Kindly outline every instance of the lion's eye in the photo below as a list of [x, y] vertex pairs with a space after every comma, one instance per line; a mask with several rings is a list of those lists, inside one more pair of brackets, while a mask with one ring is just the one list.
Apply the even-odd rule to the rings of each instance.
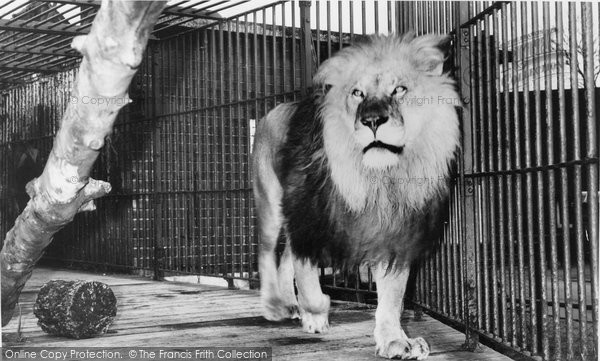
[[395, 95], [401, 96], [405, 94], [407, 90], [408, 89], [404, 86], [397, 86], [392, 93], [392, 96], [397, 96]]
[[357, 89], [355, 89], [352, 91], [352, 95], [355, 97], [362, 98], [360, 99], [364, 98], [364, 94], [361, 90]]

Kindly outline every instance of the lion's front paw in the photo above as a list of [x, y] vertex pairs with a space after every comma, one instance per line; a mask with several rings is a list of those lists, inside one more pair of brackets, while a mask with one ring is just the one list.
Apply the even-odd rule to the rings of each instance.
[[303, 331], [310, 333], [326, 333], [329, 329], [328, 312], [320, 313], [315, 313], [303, 312], [301, 317], [302, 321]]
[[382, 343], [377, 345], [376, 354], [382, 357], [392, 359], [424, 360], [429, 355], [430, 351], [428, 343], [422, 337], [418, 337], [413, 339], [407, 338], [401, 338], [388, 342]]
[[298, 305], [289, 305], [285, 303], [279, 298], [272, 298], [263, 302], [263, 315], [267, 320], [272, 321], [280, 321], [286, 319], [296, 319], [300, 318], [300, 314]]

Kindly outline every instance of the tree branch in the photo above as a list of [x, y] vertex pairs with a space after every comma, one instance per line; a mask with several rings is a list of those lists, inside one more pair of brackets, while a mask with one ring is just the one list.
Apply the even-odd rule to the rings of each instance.
[[83, 58], [71, 96], [77, 100], [85, 96], [99, 101], [93, 102], [71, 102], [65, 111], [43, 174], [28, 184], [27, 191], [31, 198], [23, 212], [17, 219], [14, 226], [7, 234], [0, 256], [2, 316], [2, 325], [6, 325], [10, 320], [22, 289], [55, 233], [71, 221], [78, 212], [94, 209], [93, 200], [108, 193], [111, 186], [107, 183], [89, 178], [90, 171], [107, 136], [111, 131], [119, 109], [130, 101], [126, 91], [141, 61], [150, 33], [166, 1], [153, 1], [103, 0], [88, 35], [75, 37], [71, 46], [82, 53]]

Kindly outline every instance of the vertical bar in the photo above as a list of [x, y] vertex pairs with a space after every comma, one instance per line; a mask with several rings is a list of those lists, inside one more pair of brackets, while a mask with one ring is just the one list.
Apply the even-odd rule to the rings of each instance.
[[[496, 314], [495, 331], [502, 341], [506, 339], [507, 311], [506, 297], [507, 287], [505, 265], [505, 244], [506, 240], [505, 235], [505, 226], [504, 176], [500, 175], [496, 178], [495, 188], [498, 198], [498, 244], [500, 275], [495, 277], [499, 284], [499, 293], [494, 294], [499, 295], [500, 307], [501, 316]], [[493, 22], [493, 31], [496, 37], [496, 41], [493, 45], [494, 53], [493, 57], [494, 61], [494, 68], [497, 72], [497, 79], [503, 82], [498, 81], [495, 92], [496, 118], [496, 151], [495, 158], [497, 166], [497, 170], [504, 170], [503, 163], [502, 150], [507, 146], [503, 143], [502, 130], [503, 132], [502, 123], [508, 121], [503, 117], [501, 93], [508, 93], [506, 81], [506, 69], [500, 67], [500, 47], [501, 45], [503, 53], [506, 49], [505, 40], [500, 31], [499, 24], [499, 10], [495, 9], [492, 16]], [[505, 18], [506, 14], [503, 10], [500, 15]], [[499, 91], [500, 87], [502, 87], [502, 92]], [[503, 107], [507, 107], [506, 103]]]
[[429, 308], [433, 308], [433, 302], [432, 298], [433, 296], [433, 292], [435, 291], [432, 279], [432, 269], [431, 265], [432, 261], [432, 257], [430, 257], [425, 260], [425, 291], [426, 289], [425, 297], [425, 303]]
[[362, 33], [364, 36], [367, 32], [366, 27], [366, 1], [362, 0], [361, 3], [361, 11], [362, 29]]
[[197, 30], [190, 39], [189, 48], [190, 46], [190, 58], [196, 59], [191, 70], [193, 85], [193, 103], [194, 113], [190, 123], [190, 143], [192, 154], [192, 177], [190, 186], [191, 194], [189, 207], [191, 208], [191, 220], [190, 224], [191, 232], [191, 249], [190, 272], [197, 274], [198, 272], [197, 266], [199, 258], [197, 250], [199, 246], [199, 239], [196, 234], [196, 229], [198, 222], [198, 216], [197, 212], [198, 206], [197, 202], [198, 188], [198, 180], [196, 175], [200, 174], [201, 170], [199, 168], [200, 162], [198, 153], [199, 153], [198, 125], [200, 116], [199, 112], [201, 95], [199, 91], [199, 87], [201, 82], [199, 68], [203, 67], [199, 41], [200, 35]]
[[[527, 220], [526, 224], [529, 267], [529, 282], [530, 326], [531, 350], [532, 354], [536, 354], [538, 349], [537, 336], [537, 316], [536, 289], [535, 267], [536, 261], [534, 244], [534, 219], [533, 200], [534, 196], [533, 191], [533, 178], [531, 172], [525, 173], [526, 188], [525, 192], [526, 204], [526, 216]], [[525, 168], [531, 168], [533, 164], [532, 160], [531, 143], [531, 111], [529, 91], [529, 84], [530, 80], [529, 75], [530, 57], [533, 56], [531, 46], [531, 40], [528, 39], [528, 7], [526, 3], [521, 3], [521, 22], [522, 40], [521, 47], [523, 56], [522, 61], [524, 69], [522, 81], [523, 89], [523, 109], [525, 152]], [[521, 299], [522, 315], [525, 316], [527, 303], [525, 299]], [[523, 347], [527, 350], [527, 338], [524, 332], [527, 328], [523, 328], [521, 332], [523, 335]], [[522, 324], [526, 327], [526, 320], [524, 319]], [[522, 267], [520, 271], [526, 271]]]
[[[191, 98], [191, 75], [189, 71], [191, 64], [187, 67], [185, 61], [188, 57], [187, 55], [188, 49], [187, 43], [192, 33], [181, 36], [181, 61], [178, 65], [182, 67], [182, 91], [183, 101], [182, 107], [177, 111], [180, 113], [179, 120], [180, 125], [178, 130], [180, 138], [181, 149], [179, 153], [182, 160], [180, 178], [182, 192], [180, 196], [180, 205], [181, 222], [182, 260], [180, 264], [182, 271], [189, 272], [189, 255], [190, 233], [188, 227], [188, 221], [189, 213], [185, 211], [188, 209], [188, 200], [190, 188], [188, 183], [190, 171], [188, 168], [189, 158], [188, 139], [189, 131], [188, 127], [191, 107], [189, 101]], [[182, 114], [181, 109], [186, 112]]]
[[181, 156], [180, 151], [181, 147], [180, 138], [180, 115], [178, 111], [182, 106], [182, 96], [184, 85], [179, 82], [179, 76], [180, 66], [179, 62], [180, 48], [179, 43], [182, 38], [178, 35], [173, 43], [174, 49], [173, 55], [174, 59], [171, 65], [174, 72], [173, 85], [175, 89], [175, 100], [173, 109], [172, 109], [170, 118], [172, 122], [172, 135], [171, 140], [173, 141], [172, 152], [172, 179], [175, 185], [173, 195], [173, 229], [171, 235], [174, 242], [175, 252], [173, 252], [173, 266], [172, 270], [180, 270], [182, 265], [181, 262], [182, 257], [181, 250], [181, 245], [182, 237], [180, 227], [181, 215], [180, 211], [181, 185], [181, 174], [180, 170], [181, 164]]
[[440, 257], [441, 259], [440, 271], [441, 275], [441, 307], [441, 312], [445, 315], [449, 315], [449, 290], [450, 272], [450, 268], [448, 260], [449, 252], [448, 248], [449, 228], [447, 225], [443, 225], [444, 229], [442, 230], [441, 241]]
[[215, 107], [218, 103], [217, 97], [218, 79], [219, 73], [217, 63], [217, 53], [220, 49], [217, 43], [217, 29], [211, 28], [209, 44], [211, 56], [211, 62], [209, 72], [212, 86], [210, 90], [211, 96], [211, 108], [207, 112], [207, 131], [206, 135], [207, 153], [207, 159], [210, 175], [207, 180], [209, 185], [208, 188], [210, 191], [207, 195], [207, 203], [209, 222], [208, 230], [206, 238], [208, 243], [208, 261], [207, 273], [214, 275], [217, 273], [218, 258], [217, 255], [218, 249], [216, 241], [212, 236], [218, 233], [218, 219], [215, 206], [217, 203], [218, 177], [215, 160], [216, 156], [215, 140], [217, 131], [216, 126], [216, 114], [217, 110]]
[[[242, 190], [244, 187], [241, 180], [242, 174], [243, 150], [248, 148], [243, 145], [242, 131], [247, 129], [247, 122], [245, 125], [241, 124], [242, 120], [242, 89], [243, 81], [241, 73], [242, 67], [246, 65], [241, 63], [240, 32], [240, 18], [235, 18], [235, 53], [234, 62], [236, 90], [236, 94], [235, 98], [236, 102], [235, 121], [233, 118], [229, 126], [233, 128], [231, 131], [234, 136], [232, 140], [237, 139], [235, 146], [234, 155], [237, 155], [234, 160], [236, 165], [233, 180], [231, 187], [236, 190], [232, 193], [235, 195], [232, 212], [236, 220], [236, 231], [232, 235], [233, 243], [232, 248], [234, 253], [236, 248], [236, 242], [238, 243], [237, 251], [239, 251], [237, 272], [240, 277], [244, 277], [243, 267], [244, 263], [244, 246], [243, 244], [244, 236], [242, 212], [243, 208], [242, 201], [243, 196]], [[285, 18], [283, 18], [283, 34], [285, 34]], [[236, 270], [234, 265], [233, 271], [235, 276]], [[285, 83], [285, 75], [283, 78]]]
[[460, 199], [459, 194], [458, 183], [455, 178], [453, 181], [453, 188], [452, 217], [451, 222], [453, 230], [452, 255], [452, 265], [454, 281], [453, 284], [453, 292], [454, 296], [452, 299], [456, 301], [452, 302], [454, 306], [452, 312], [453, 318], [462, 319], [462, 312], [463, 306], [460, 289], [462, 284], [462, 279], [459, 273], [462, 268], [459, 262], [461, 258], [460, 251], [460, 235], [461, 237], [460, 229], [459, 206]]
[[262, 10], [262, 28], [263, 34], [262, 32], [263, 37], [262, 41], [263, 49], [262, 59], [263, 63], [263, 70], [262, 74], [263, 88], [264, 91], [263, 96], [264, 96], [263, 103], [263, 114], [267, 115], [268, 109], [268, 101], [267, 97], [268, 91], [268, 80], [267, 75], [268, 55], [267, 45], [266, 18], [266, 8]]
[[[471, 89], [471, 101], [472, 107], [471, 122], [473, 142], [473, 167], [472, 172], [475, 173], [482, 171], [482, 163], [484, 147], [484, 124], [478, 123], [484, 113], [483, 82], [482, 36], [483, 32], [479, 21], [470, 27], [471, 31], [470, 37], [471, 53], [471, 69], [476, 75], [476, 80]], [[482, 191], [482, 179], [479, 177], [471, 177], [474, 189], [474, 209], [475, 225], [474, 242], [475, 282], [477, 325], [478, 330], [483, 328], [483, 317], [486, 312], [483, 312], [484, 302], [487, 302], [487, 296], [485, 288], [483, 284], [483, 280], [487, 274], [487, 259], [481, 255], [482, 246], [486, 247], [485, 241], [483, 235], [484, 224], [481, 195]], [[482, 258], [485, 263], [482, 265]]]
[[373, 2], [374, 14], [375, 34], [379, 34], [379, 10], [378, 6], [379, 4], [378, 0]]
[[423, 1], [416, 1], [415, 4], [415, 15], [414, 13], [415, 21], [415, 30], [417, 33], [417, 35], [423, 35], [426, 26], [425, 9], [425, 2]]
[[160, 193], [162, 190], [162, 153], [163, 155], [161, 140], [162, 137], [161, 126], [158, 115], [162, 115], [162, 103], [161, 90], [163, 86], [162, 77], [159, 81], [159, 74], [162, 74], [163, 64], [163, 54], [160, 55], [160, 66], [158, 63], [159, 50], [163, 47], [157, 45], [152, 48], [152, 84], [153, 94], [152, 113], [154, 130], [153, 137], [153, 178], [154, 226], [153, 249], [152, 253], [153, 257], [153, 262], [154, 280], [160, 280], [162, 276], [159, 266], [159, 248], [162, 244], [163, 231], [162, 226], [162, 197]]
[[[312, 64], [312, 40], [310, 22], [311, 17], [310, 14], [311, 1], [299, 1], [300, 9], [300, 15], [302, 31], [302, 41], [303, 45], [301, 48], [301, 53], [303, 73], [303, 95], [308, 95], [312, 86], [312, 77], [313, 73]], [[319, 48], [318, 44], [320, 40], [317, 36], [317, 48]]]
[[292, 71], [292, 91], [294, 91], [294, 100], [296, 100], [296, 94], [295, 96], [296, 86], [296, 34], [297, 30], [296, 25], [295, 10], [296, 12], [296, 2], [292, 0], [291, 7], [292, 29], [291, 33], [292, 35], [291, 39], [292, 53], [291, 65]]
[[177, 213], [177, 194], [176, 192], [178, 185], [177, 179], [178, 175], [177, 162], [178, 160], [176, 155], [178, 143], [176, 138], [177, 114], [174, 114], [179, 105], [179, 89], [177, 79], [178, 74], [177, 57], [178, 44], [177, 43], [178, 37], [174, 41], [169, 44], [169, 76], [168, 81], [172, 96], [169, 106], [168, 125], [169, 123], [168, 141], [169, 147], [168, 155], [169, 159], [168, 168], [169, 181], [168, 198], [168, 217], [169, 231], [168, 235], [169, 243], [169, 262], [168, 269], [171, 271], [176, 269], [178, 260], [178, 251], [179, 239]]
[[350, 2], [349, 5], [349, 13], [350, 33], [350, 42], [353, 43], [355, 34], [354, 33], [354, 2]]
[[[510, 110], [511, 99], [509, 89], [511, 84], [513, 93], [517, 91], [517, 82], [514, 82], [514, 76], [509, 78], [508, 54], [509, 41], [513, 43], [509, 37], [508, 12], [507, 14], [508, 7], [506, 3], [502, 3], [501, 8], [504, 15], [502, 19], [503, 54], [504, 84], [505, 89], [504, 96], [505, 124], [504, 138], [505, 150], [504, 154], [505, 158], [505, 169], [512, 169], [512, 138], [511, 126], [512, 122]], [[508, 332], [508, 338], [512, 346], [516, 346], [516, 307], [515, 266], [514, 262], [515, 258], [513, 243], [515, 236], [513, 217], [514, 204], [513, 201], [513, 176], [505, 176], [506, 185], [507, 203], [506, 207], [507, 213], [507, 244], [508, 248], [510, 296], [510, 317], [511, 321], [510, 326], [510, 332]], [[514, 58], [510, 68], [513, 73], [516, 59]], [[516, 16], [511, 5], [511, 16]], [[514, 35], [514, 28], [511, 27], [510, 35]], [[510, 83], [509, 79], [513, 79]]]
[[432, 6], [430, 14], [432, 21], [431, 32], [435, 33], [439, 33], [440, 31], [440, 26], [441, 24], [439, 20], [439, 2], [435, 1], [436, 2], [432, 2], [431, 6]]
[[201, 274], [204, 265], [203, 260], [204, 254], [203, 249], [205, 242], [203, 235], [204, 229], [203, 225], [204, 219], [202, 212], [203, 207], [202, 200], [202, 191], [205, 189], [203, 180], [206, 175], [206, 170], [204, 158], [206, 153], [203, 150], [205, 145], [202, 137], [205, 129], [204, 118], [204, 106], [207, 95], [205, 89], [207, 81], [205, 74], [207, 66], [207, 47], [205, 41], [206, 31], [197, 32], [195, 45], [196, 49], [196, 56], [198, 60], [196, 72], [197, 76], [197, 97], [196, 102], [197, 114], [194, 125], [195, 134], [196, 170], [196, 176], [194, 182], [194, 228], [198, 230], [194, 241], [195, 249], [194, 251], [196, 256], [193, 269], [195, 274]]
[[425, 1], [424, 4], [424, 10], [423, 14], [425, 21], [426, 27], [425, 25], [424, 32], [425, 34], [434, 32], [433, 27], [434, 29], [433, 6], [433, 2], [431, 1]]
[[[250, 84], [251, 80], [250, 69], [250, 59], [249, 54], [250, 50], [249, 39], [249, 16], [245, 13], [244, 20], [244, 60], [245, 88], [244, 119], [249, 122], [252, 118], [250, 102], [247, 101], [251, 98], [250, 91]], [[250, 196], [247, 195], [245, 206], [245, 225], [244, 232], [248, 232], [242, 238], [247, 240], [247, 247], [243, 248], [247, 251], [245, 262], [247, 265], [246, 269], [249, 279], [253, 277], [252, 259], [254, 254], [253, 243], [250, 224], [253, 220], [250, 211], [251, 207], [250, 202]], [[292, 11], [292, 57], [294, 60], [295, 50], [295, 16], [294, 12], [295, 4], [293, 1], [291, 5]], [[250, 181], [249, 177], [250, 173], [243, 167], [245, 175], [244, 181], [241, 185], [242, 188], [248, 188]], [[292, 86], [295, 90], [295, 61], [292, 59]], [[247, 156], [243, 160], [248, 167], [250, 163], [251, 149], [248, 149]], [[250, 144], [250, 128], [248, 123], [248, 131], [244, 134], [249, 147]], [[242, 258], [242, 265], [244, 262]], [[257, 125], [255, 120], [255, 126]]]
[[[594, 43], [592, 15], [593, 11], [591, 3], [585, 2], [581, 4], [583, 22], [583, 46], [585, 90], [584, 94], [586, 115], [585, 122], [585, 127], [587, 134], [585, 159], [596, 159], [587, 165], [588, 200], [587, 205], [588, 233], [590, 248], [591, 288], [592, 314], [593, 341], [598, 342], [598, 304], [599, 300], [598, 289], [598, 234], [599, 230], [598, 199], [598, 150], [596, 106], [595, 93], [595, 75], [594, 52], [598, 53], [598, 43]], [[598, 349], [594, 347], [594, 356], [597, 357]], [[600, 16], [600, 8], [596, 7]]]
[[[480, 221], [478, 222], [479, 232], [478, 246], [479, 256], [478, 266], [482, 266], [484, 272], [478, 272], [478, 301], [479, 327], [487, 331], [490, 329], [489, 259], [488, 255], [489, 251], [488, 242], [488, 227], [489, 220], [487, 216], [488, 207], [486, 203], [487, 197], [487, 188], [488, 178], [479, 177], [476, 181], [478, 194], [476, 200], [477, 211]], [[492, 84], [487, 77], [491, 71], [484, 74], [484, 67], [489, 65], [489, 52], [486, 54], [488, 31], [486, 25], [483, 20], [477, 22], [476, 28], [477, 44], [477, 52], [478, 86], [477, 88], [479, 111], [473, 122], [481, 123], [474, 129], [478, 129], [478, 134], [479, 148], [475, 155], [477, 167], [477, 170], [484, 172], [488, 170], [486, 162], [486, 156], [488, 152], [486, 145], [486, 133], [489, 132], [488, 125], [484, 120], [488, 106], [489, 99], [485, 98], [490, 95], [487, 88]]]
[[[274, 29], [272, 36], [272, 78], [273, 83], [272, 87], [273, 103], [273, 107], [276, 103], [276, 94], [278, 93], [277, 88], [279, 84], [278, 80], [277, 67], [278, 63], [277, 52], [276, 32]], [[272, 24], [276, 24], [276, 7], [272, 5], [271, 9], [272, 13], [272, 18], [271, 20]]]
[[[571, 181], [574, 191], [576, 244], [577, 248], [576, 252], [577, 258], [577, 274], [579, 317], [580, 353], [587, 356], [587, 345], [585, 341], [585, 336], [587, 333], [587, 323], [585, 279], [584, 250], [584, 237], [582, 203], [582, 166], [577, 163], [574, 167], [574, 176]], [[572, 103], [572, 140], [573, 154], [575, 159], [581, 159], [581, 146], [580, 125], [581, 119], [580, 115], [579, 92], [578, 57], [574, 55], [578, 53], [577, 26], [576, 3], [568, 3], [569, 15], [569, 48], [570, 54], [574, 54], [570, 58], [570, 72]]]
[[[237, 54], [234, 51], [234, 47], [232, 34], [233, 30], [233, 20], [227, 21], [227, 36], [228, 74], [227, 85], [228, 89], [227, 108], [227, 116], [223, 131], [224, 136], [221, 140], [223, 152], [222, 158], [224, 161], [224, 173], [227, 174], [227, 184], [224, 195], [223, 223], [224, 227], [223, 230], [224, 238], [227, 244], [227, 250], [224, 254], [230, 253], [230, 259], [224, 270], [231, 276], [235, 276], [235, 232], [236, 228], [235, 219], [235, 193], [229, 190], [234, 188], [235, 177], [234, 168], [234, 142], [233, 127], [240, 129], [238, 125], [234, 123], [234, 102], [240, 101], [236, 96], [235, 88], [239, 86], [239, 79], [234, 78], [238, 68], [235, 63]], [[276, 68], [274, 65], [274, 79], [276, 75]], [[273, 18], [275, 15], [275, 8], [273, 8]], [[273, 54], [277, 54], [274, 46]], [[273, 37], [275, 40], [275, 31]], [[228, 127], [228, 131], [224, 130]]]
[[[217, 86], [219, 90], [218, 105], [219, 122], [217, 126], [219, 131], [214, 133], [219, 145], [220, 154], [217, 161], [221, 164], [217, 169], [216, 174], [220, 180], [219, 192], [216, 193], [217, 203], [217, 209], [221, 212], [217, 217], [222, 217], [217, 225], [218, 229], [217, 236], [221, 237], [219, 265], [221, 265], [221, 269], [217, 270], [218, 274], [223, 275], [227, 275], [228, 268], [227, 261], [227, 211], [225, 206], [226, 202], [228, 184], [226, 176], [225, 139], [225, 112], [224, 108], [227, 101], [225, 97], [226, 80], [225, 77], [225, 45], [224, 32], [225, 22], [220, 22], [218, 27], [219, 37], [218, 49], [219, 59], [219, 76]], [[231, 48], [231, 44], [228, 40], [228, 46], [227, 55]], [[227, 31], [229, 39], [230, 31]]]
[[331, 32], [331, 3], [330, 1], [326, 1], [326, 14], [327, 22], [326, 20], [327, 40], [327, 58], [331, 57], [332, 53]]
[[[392, 2], [393, 1], [389, 0], [386, 5], [387, 7], [387, 34], [392, 34], [394, 31], [392, 17], [393, 17], [392, 12]], [[397, 17], [396, 19], [397, 23], [399, 21], [399, 17]]]
[[256, 114], [255, 118], [256, 120], [260, 119], [259, 112], [259, 106], [258, 99], [260, 91], [260, 87], [259, 85], [260, 81], [259, 74], [259, 67], [258, 63], [259, 55], [258, 57], [259, 48], [257, 30], [258, 27], [256, 25], [258, 24], [257, 13], [255, 10], [252, 14], [253, 14], [253, 20], [255, 23], [253, 29], [253, 45], [254, 49], [253, 54], [254, 76], [254, 80], [255, 98], [256, 99], [254, 105]]
[[[519, 71], [516, 65], [523, 61], [520, 56], [516, 45], [519, 35], [523, 35], [518, 30], [518, 8], [516, 3], [511, 3], [512, 41], [513, 63], [512, 69], [513, 83], [513, 121], [515, 125], [513, 130], [514, 148], [514, 154], [515, 160], [514, 165], [514, 169], [520, 169], [522, 156], [521, 151], [521, 120], [519, 91]], [[521, 174], [514, 175], [516, 186], [516, 225], [517, 239], [518, 261], [518, 270], [519, 288], [518, 292], [520, 307], [520, 336], [518, 345], [522, 347], [526, 346], [525, 334], [526, 326], [525, 288], [524, 271], [525, 267], [524, 256], [523, 221], [523, 205], [522, 178]], [[525, 82], [523, 80], [523, 87]]]
[[343, 47], [343, 6], [342, 8], [343, 3], [341, 0], [337, 2], [338, 12], [338, 37], [339, 39], [338, 50], [341, 50]]
[[[185, 199], [185, 189], [187, 169], [186, 159], [185, 136], [185, 123], [186, 114], [181, 114], [181, 109], [188, 110], [187, 103], [188, 77], [186, 77], [186, 72], [187, 68], [184, 63], [186, 50], [185, 45], [185, 36], [180, 36], [175, 39], [177, 39], [176, 46], [181, 41], [181, 45], [176, 47], [176, 60], [175, 64], [177, 77], [177, 81], [181, 77], [182, 81], [178, 87], [178, 107], [177, 114], [175, 118], [176, 126], [176, 158], [179, 165], [178, 178], [178, 184], [177, 188], [180, 192], [176, 199], [177, 218], [178, 248], [177, 259], [178, 257], [178, 270], [185, 270], [187, 261], [186, 247], [188, 236], [185, 228], [187, 213], [183, 212]], [[181, 75], [177, 70], [181, 68]]]
[[[499, 316], [498, 303], [498, 284], [497, 261], [496, 254], [497, 250], [496, 227], [496, 204], [495, 200], [497, 195], [496, 182], [499, 178], [495, 176], [486, 178], [485, 187], [486, 194], [484, 200], [488, 202], [487, 209], [489, 213], [486, 218], [489, 225], [487, 236], [489, 238], [490, 248], [484, 255], [486, 260], [490, 256], [491, 268], [491, 276], [489, 273], [485, 280], [486, 284], [485, 287], [489, 290], [491, 282], [491, 297], [488, 294], [488, 304], [486, 310], [486, 329], [496, 336], [498, 333], [498, 320]], [[496, 42], [492, 43], [492, 39], [497, 39], [497, 34], [495, 31], [492, 38], [490, 16], [486, 16], [485, 23], [485, 54], [487, 109], [487, 164], [487, 170], [494, 173], [497, 169], [494, 163], [494, 150], [499, 145], [494, 146], [493, 128], [494, 118], [493, 108], [498, 106], [496, 97], [492, 98], [492, 94], [497, 95], [499, 91], [500, 86], [497, 82], [497, 77], [492, 78], [493, 71], [499, 68], [492, 68], [492, 47], [497, 52]], [[492, 15], [497, 17], [497, 13], [495, 9]], [[491, 298], [491, 313], [489, 302]], [[491, 88], [494, 83], [494, 89]]]
[[[462, 187], [461, 208], [461, 225], [462, 233], [461, 244], [463, 248], [462, 258], [463, 280], [463, 287], [462, 291], [465, 301], [463, 305], [466, 328], [466, 339], [463, 348], [474, 351], [478, 346], [477, 321], [478, 317], [477, 313], [475, 289], [476, 284], [475, 243], [474, 206], [472, 179], [465, 176], [473, 172], [473, 145], [473, 130], [469, 121], [473, 116], [471, 107], [467, 106], [471, 103], [472, 93], [471, 89], [470, 78], [461, 77], [460, 91], [466, 105], [462, 110], [463, 150], [460, 162], [460, 183]], [[460, 56], [460, 69], [472, 69], [470, 62], [471, 57], [469, 52], [473, 43], [473, 35], [469, 28], [462, 28], [458, 34], [459, 38], [457, 44]], [[468, 3], [461, 3], [457, 5], [460, 24], [468, 21]]]
[[[316, 6], [315, 10], [316, 14], [316, 53], [317, 55], [316, 64], [317, 68], [320, 65], [322, 57], [321, 56], [321, 31], [320, 10], [321, 6], [319, 0], [315, 2]], [[301, 12], [301, 23], [305, 23], [302, 20], [302, 9]], [[308, 18], [310, 18], [310, 11], [308, 11]]]
[[[540, 284], [534, 293], [538, 311], [537, 319], [539, 327], [536, 329], [532, 327], [533, 331], [538, 333], [541, 340], [541, 351], [544, 358], [547, 359], [549, 355], [549, 344], [547, 334], [547, 294], [546, 275], [545, 222], [544, 191], [545, 186], [543, 172], [538, 172], [535, 177], [537, 182], [536, 186], [537, 190], [537, 230], [538, 252], [537, 259], [539, 260], [537, 278]], [[540, 86], [540, 80], [541, 68], [540, 59], [542, 55], [539, 44], [540, 40], [534, 36], [532, 42], [533, 51], [531, 54], [534, 60], [533, 65], [534, 104], [535, 144], [535, 165], [539, 167], [543, 166], [542, 123], [541, 117], [542, 113]], [[538, 34], [542, 31], [539, 27], [539, 17], [538, 4], [532, 3], [531, 6], [532, 30], [534, 34]]]
[[[550, 169], [546, 172], [547, 183], [548, 187], [546, 196], [548, 200], [546, 204], [549, 212], [550, 256], [552, 302], [553, 326], [553, 342], [557, 345], [562, 345], [560, 310], [558, 286], [559, 279], [558, 268], [557, 234], [556, 225], [557, 227], [556, 210], [556, 187], [555, 183], [556, 179], [556, 175], [554, 170]], [[554, 105], [552, 91], [552, 74], [545, 68], [544, 77], [544, 87], [546, 98], [545, 104], [546, 108], [545, 126], [547, 130], [546, 142], [547, 156], [547, 163], [551, 165], [555, 163], [554, 154], [554, 123], [553, 119], [554, 113]], [[552, 50], [551, 34], [544, 34], [544, 64], [552, 64]], [[550, 4], [544, 1], [543, 6], [543, 23], [542, 27], [545, 32], [551, 30], [550, 15]], [[546, 358], [550, 358], [559, 359], [561, 356], [560, 347], [556, 347], [553, 355], [546, 355]]]
[[209, 192], [212, 188], [210, 154], [209, 136], [208, 135], [210, 126], [209, 121], [210, 112], [206, 109], [212, 104], [211, 96], [215, 90], [215, 86], [210, 86], [212, 84], [212, 74], [211, 70], [214, 69], [213, 51], [214, 37], [214, 28], [209, 28], [203, 34], [203, 45], [205, 49], [204, 54], [205, 65], [202, 69], [202, 76], [204, 81], [202, 83], [202, 105], [203, 109], [202, 116], [202, 126], [200, 129], [202, 133], [203, 170], [202, 175], [202, 190], [200, 202], [200, 210], [202, 217], [202, 240], [203, 242], [201, 255], [201, 269], [204, 274], [208, 273], [210, 265], [210, 247], [211, 243], [208, 237], [211, 230], [211, 220], [210, 216], [209, 200], [211, 196]]
[[406, 32], [407, 26], [407, 12], [408, 4], [404, 2], [394, 2], [388, 1], [388, 6], [391, 6], [391, 4], [394, 4], [394, 11], [396, 19], [396, 27], [394, 31], [397, 34], [402, 34]]
[[418, 31], [418, 35], [423, 35], [427, 33], [427, 24], [428, 26], [427, 12], [426, 8], [427, 4], [425, 1], [421, 1], [417, 2], [417, 10], [418, 14], [417, 15], [419, 22]]
[[441, 268], [442, 270], [441, 261], [441, 256], [443, 245], [441, 243], [440, 247], [436, 253], [435, 251], [435, 257], [433, 257], [432, 262], [433, 281], [435, 285], [435, 298], [436, 296], [435, 308], [437, 312], [441, 312], [442, 308], [442, 279]]
[[[281, 85], [281, 93], [286, 93], [286, 77], [288, 73], [286, 65], [286, 39], [287, 29], [286, 25], [285, 8], [286, 3], [280, 5], [281, 9], [282, 29], [282, 35], [281, 39], [282, 43], [281, 69], [281, 73], [280, 75], [282, 80]], [[285, 97], [282, 101], [286, 101]]]

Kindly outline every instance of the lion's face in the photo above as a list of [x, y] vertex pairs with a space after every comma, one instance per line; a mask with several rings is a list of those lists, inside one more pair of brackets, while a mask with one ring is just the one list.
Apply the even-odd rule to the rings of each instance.
[[[403, 160], [411, 157], [410, 153], [420, 152], [424, 148], [444, 147], [444, 140], [434, 137], [447, 129], [452, 142], [448, 147], [453, 149], [457, 131], [455, 122], [447, 120], [456, 118], [454, 106], [461, 105], [451, 80], [442, 74], [443, 54], [437, 47], [442, 38], [438, 36], [410, 39], [380, 38], [362, 47], [345, 49], [323, 65], [316, 77], [316, 81], [325, 84], [324, 120], [326, 127], [340, 137], [348, 136], [352, 147], [359, 156], [361, 164], [368, 169], [389, 169], [401, 164]], [[452, 113], [454, 117], [438, 115]]]
[[354, 118], [352, 124], [353, 137], [363, 156], [362, 161], [365, 166], [378, 168], [392, 166], [398, 162], [406, 144], [406, 134], [405, 123], [400, 106], [408, 89], [405, 81], [392, 72], [386, 71], [384, 72], [370, 72], [359, 77], [356, 82], [347, 88], [346, 102], [347, 118]]

